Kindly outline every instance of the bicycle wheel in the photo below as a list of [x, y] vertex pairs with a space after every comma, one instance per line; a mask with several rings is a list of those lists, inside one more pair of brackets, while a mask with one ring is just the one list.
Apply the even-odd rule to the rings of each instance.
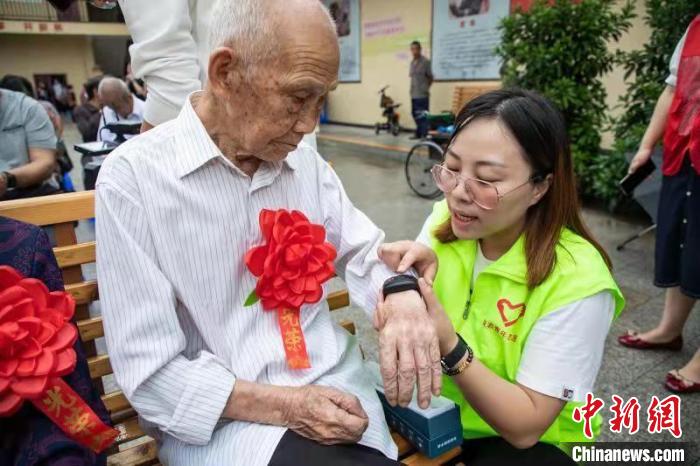
[[405, 166], [405, 174], [409, 187], [419, 196], [428, 199], [432, 199], [439, 196], [441, 192], [437, 187], [430, 171], [432, 166], [442, 161], [443, 152], [442, 148], [433, 142], [429, 141], [422, 141], [412, 147], [406, 159]]

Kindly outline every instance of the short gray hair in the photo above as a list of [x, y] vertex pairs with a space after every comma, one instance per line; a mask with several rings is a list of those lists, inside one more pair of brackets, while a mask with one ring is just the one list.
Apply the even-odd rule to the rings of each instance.
[[[272, 11], [285, 9], [287, 1], [282, 0], [217, 0], [211, 14], [209, 42], [209, 50], [224, 46], [234, 46], [240, 56], [242, 64], [245, 69], [273, 56], [278, 46], [275, 40], [275, 16]], [[331, 28], [335, 31], [335, 24], [327, 9], [320, 0], [316, 0], [326, 14]]]
[[98, 86], [98, 93], [101, 95], [106, 92], [109, 93], [120, 93], [125, 95], [130, 94], [130, 90], [124, 81], [118, 78], [110, 76], [106, 76], [102, 78]]

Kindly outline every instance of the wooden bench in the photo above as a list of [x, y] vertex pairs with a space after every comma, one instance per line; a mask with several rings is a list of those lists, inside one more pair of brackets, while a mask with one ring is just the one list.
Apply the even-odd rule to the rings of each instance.
[[482, 82], [477, 82], [464, 85], [458, 85], [454, 87], [451, 112], [456, 116], [466, 103], [478, 96], [494, 90], [500, 89], [501, 85], [500, 81], [484, 81]]
[[[97, 354], [95, 340], [104, 336], [102, 317], [90, 317], [89, 304], [99, 299], [97, 280], [84, 280], [81, 265], [95, 263], [95, 241], [78, 243], [74, 227], [76, 221], [94, 218], [94, 191], [86, 191], [22, 200], [0, 202], [0, 215], [41, 226], [52, 226], [57, 246], [53, 249], [62, 272], [66, 289], [76, 299], [76, 319], [79, 333], [87, 354], [90, 375], [120, 435], [108, 454], [108, 466], [158, 464], [157, 447], [155, 440], [145, 435], [138, 424], [137, 416], [124, 394], [119, 389], [105, 394], [102, 378], [113, 373], [108, 354]], [[456, 458], [461, 450], [456, 448], [435, 459], [429, 459], [417, 452], [409, 442], [396, 433], [391, 433], [399, 449], [400, 458], [405, 464], [418, 466], [442, 464]], [[350, 305], [348, 292], [344, 290], [329, 294], [328, 303], [331, 310], [341, 309]], [[340, 322], [342, 326], [351, 333], [355, 335], [355, 325], [348, 320]]]

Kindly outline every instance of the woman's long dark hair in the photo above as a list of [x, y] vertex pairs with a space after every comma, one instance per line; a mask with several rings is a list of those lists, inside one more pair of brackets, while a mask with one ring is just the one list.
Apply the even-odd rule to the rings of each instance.
[[[612, 265], [609, 257], [603, 248], [595, 239], [582, 221], [570, 146], [564, 120], [561, 114], [549, 100], [537, 93], [515, 88], [492, 91], [475, 98], [464, 106], [456, 118], [455, 129], [447, 146], [452, 144], [461, 131], [474, 121], [480, 119], [495, 119], [507, 128], [521, 147], [533, 172], [533, 182], [541, 182], [547, 175], [552, 174], [551, 186], [540, 201], [528, 209], [524, 230], [528, 287], [533, 288], [541, 283], [550, 275], [555, 263], [555, 247], [558, 242], [562, 228], [566, 227], [587, 240], [598, 250], [610, 269]], [[435, 229], [436, 238], [443, 243], [457, 240], [449, 219]]]

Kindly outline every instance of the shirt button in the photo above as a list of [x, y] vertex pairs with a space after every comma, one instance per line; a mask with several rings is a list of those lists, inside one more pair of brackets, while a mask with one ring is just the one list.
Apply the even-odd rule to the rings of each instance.
[[687, 197], [690, 197], [692, 193], [691, 191], [687, 191], [686, 194]]
[[682, 244], [680, 244], [680, 248], [683, 249], [684, 245]]
[[685, 218], [683, 218], [682, 221], [683, 224], [687, 224], [687, 219]]

